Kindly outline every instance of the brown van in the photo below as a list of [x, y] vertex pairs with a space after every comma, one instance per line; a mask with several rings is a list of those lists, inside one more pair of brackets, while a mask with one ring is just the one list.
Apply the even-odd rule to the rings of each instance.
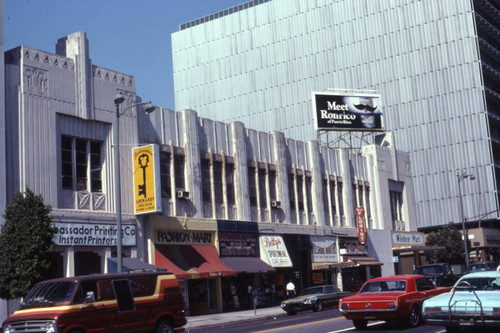
[[174, 274], [161, 271], [153, 272], [143, 272], [89, 275], [49, 280], [36, 284], [22, 302], [19, 309], [4, 321], [2, 327], [5, 333], [23, 332], [46, 333], [130, 332], [154, 332], [161, 333], [179, 331], [184, 331], [182, 326], [186, 324], [186, 320], [184, 312], [184, 301]]

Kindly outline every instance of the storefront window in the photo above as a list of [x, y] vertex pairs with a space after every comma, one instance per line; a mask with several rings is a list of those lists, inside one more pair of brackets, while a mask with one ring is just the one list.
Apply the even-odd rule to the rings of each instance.
[[[70, 189], [78, 191], [86, 191], [90, 186], [92, 192], [102, 192], [102, 155], [101, 150], [102, 144], [101, 142], [75, 138], [65, 135], [61, 135], [61, 167], [62, 187], [65, 189]], [[90, 178], [90, 184], [88, 181]]]
[[175, 185], [176, 189], [178, 189], [185, 190], [185, 163], [184, 156], [182, 155], [174, 155], [174, 165], [175, 181]]
[[297, 182], [297, 189], [298, 203], [298, 207], [300, 211], [303, 211], [304, 209], [304, 202], [303, 183], [303, 177], [300, 175], [299, 174], [296, 178]]
[[[343, 197], [343, 184], [340, 182], [338, 182], [337, 185], [337, 190], [339, 206], [339, 213], [341, 220], [344, 216], [344, 212]], [[342, 225], [342, 222], [340, 222], [340, 225]]]
[[202, 159], [201, 161], [201, 165], [202, 187], [202, 193], [203, 201], [206, 202], [210, 202], [211, 200], [211, 184], [210, 179], [211, 181], [210, 172], [210, 161], [207, 159]]
[[336, 219], [337, 212], [336, 209], [336, 191], [335, 182], [331, 180], [330, 181], [330, 192], [331, 202], [330, 202], [332, 213], [334, 224], [335, 225], [338, 223], [335, 223]]
[[308, 176], [305, 178], [306, 182], [306, 187], [307, 205], [307, 209], [309, 213], [312, 213], [313, 209], [312, 202], [312, 177]]
[[223, 194], [222, 173], [222, 162], [216, 161], [214, 161], [213, 164], [214, 183], [215, 201], [216, 203], [221, 204], [223, 203]]
[[268, 173], [269, 181], [270, 197], [271, 201], [275, 201], [276, 199], [276, 171], [270, 169]]
[[171, 192], [170, 169], [170, 153], [161, 153], [160, 156], [160, 169], [161, 189], [162, 197], [167, 198], [171, 198]]
[[229, 204], [231, 205], [235, 203], [235, 194], [234, 173], [234, 164], [230, 163], [226, 163], [225, 168], [226, 189], [228, 205]]
[[191, 314], [201, 313], [205, 313], [209, 310], [216, 310], [217, 308], [216, 296], [217, 296], [215, 279], [188, 279], [189, 301], [189, 309]]
[[295, 179], [294, 174], [290, 173], [288, 177], [289, 193], [290, 205], [290, 207], [293, 211], [295, 208], [295, 196], [294, 177]]
[[260, 207], [264, 207], [263, 208], [267, 207], [267, 200], [266, 181], [266, 170], [264, 169], [259, 169], [259, 191]]
[[256, 182], [255, 178], [256, 174], [256, 170], [255, 167], [249, 167], [248, 170], [248, 177], [249, 193], [250, 205], [252, 206], [256, 206], [257, 204]]

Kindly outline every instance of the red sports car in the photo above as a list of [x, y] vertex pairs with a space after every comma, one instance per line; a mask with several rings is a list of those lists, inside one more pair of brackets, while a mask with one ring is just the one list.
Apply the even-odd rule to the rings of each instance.
[[339, 307], [342, 314], [348, 319], [352, 320], [356, 329], [360, 330], [365, 329], [369, 320], [398, 320], [401, 322], [413, 327], [418, 325], [421, 320], [421, 306], [423, 301], [428, 298], [449, 291], [450, 287], [437, 287], [427, 278], [421, 275], [394, 275], [394, 276], [374, 278], [364, 283], [359, 292], [352, 296], [342, 298], [339, 303]]

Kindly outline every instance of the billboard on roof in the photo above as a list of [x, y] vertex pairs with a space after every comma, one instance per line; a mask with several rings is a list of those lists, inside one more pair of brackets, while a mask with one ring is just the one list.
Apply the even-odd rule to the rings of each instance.
[[315, 130], [361, 131], [384, 131], [383, 122], [383, 115], [380, 98], [379, 94], [344, 94], [325, 92], [313, 92], [312, 96]]

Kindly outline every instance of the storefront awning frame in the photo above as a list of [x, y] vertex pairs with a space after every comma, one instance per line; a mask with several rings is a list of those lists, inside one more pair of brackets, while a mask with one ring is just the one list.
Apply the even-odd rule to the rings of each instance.
[[155, 257], [156, 265], [167, 269], [167, 271], [174, 273], [178, 279], [188, 279], [207, 278], [227, 276], [235, 276], [237, 272], [224, 265], [220, 259], [217, 250], [214, 245], [173, 245], [155, 244]]
[[363, 255], [342, 255], [343, 259], [349, 261], [353, 262], [356, 266], [379, 266], [383, 265], [383, 263], [372, 257], [367, 256]]

